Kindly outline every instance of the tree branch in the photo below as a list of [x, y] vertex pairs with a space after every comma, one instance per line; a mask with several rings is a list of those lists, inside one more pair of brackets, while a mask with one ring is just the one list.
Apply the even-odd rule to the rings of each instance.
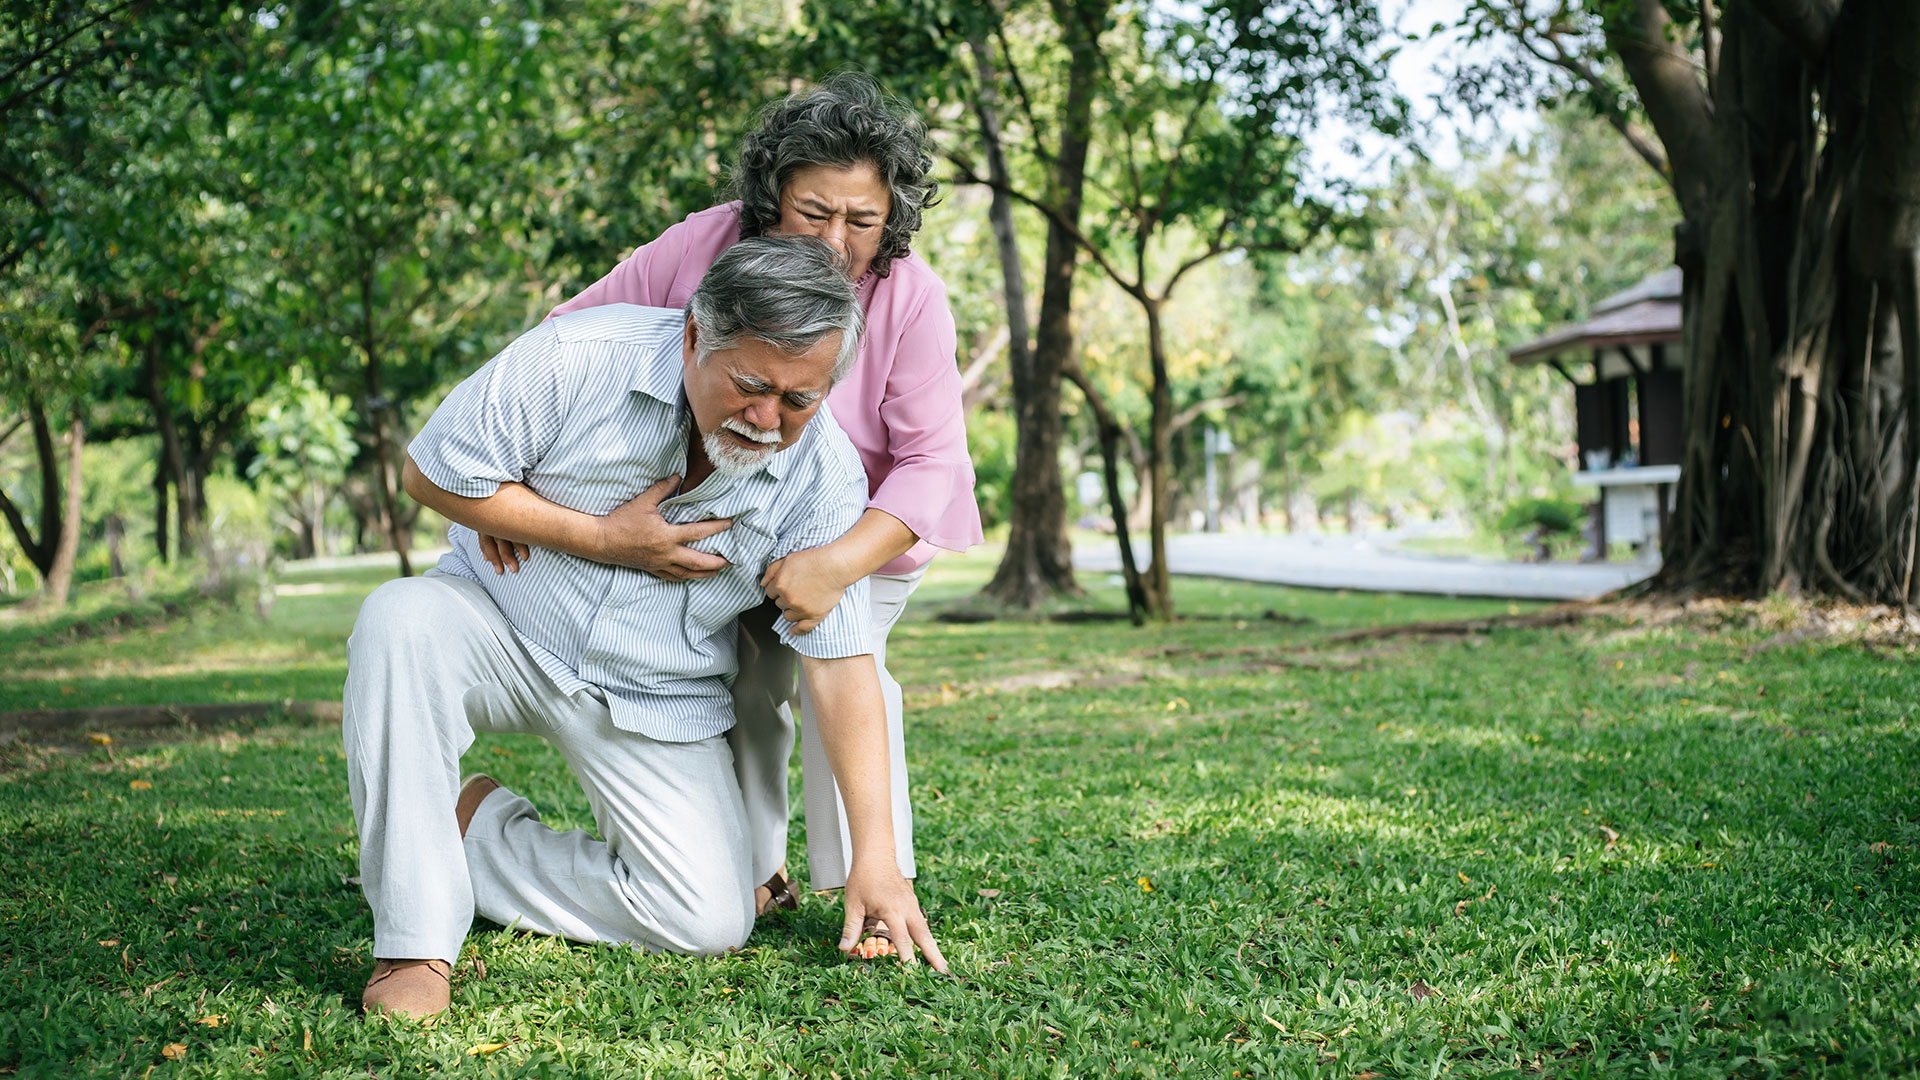
[[[1551, 54], [1533, 43], [1525, 23], [1515, 28], [1522, 47], [1541, 61], [1560, 68], [1583, 82], [1595, 93], [1605, 93], [1607, 84], [1603, 76], [1583, 59], [1569, 51], [1558, 35], [1551, 32], [1539, 35], [1553, 48]], [[1662, 177], [1672, 182], [1671, 167], [1664, 149], [1658, 145], [1657, 140], [1634, 122], [1623, 107], [1608, 94], [1607, 106], [1598, 110], [1603, 118], [1623, 136], [1635, 152]]]
[[1169, 433], [1182, 431], [1208, 412], [1217, 409], [1231, 408], [1245, 400], [1245, 394], [1232, 394], [1201, 401], [1175, 414], [1169, 421]]
[[1116, 285], [1137, 298], [1143, 297], [1143, 284], [1129, 280], [1111, 263], [1097, 245], [1058, 209], [1015, 188], [1011, 184], [1001, 183], [977, 175], [966, 162], [949, 152], [946, 156], [951, 165], [957, 170], [961, 181], [1004, 192], [1008, 196], [1037, 210], [1072, 239], [1078, 247], [1085, 251]]
[[1833, 24], [1837, 13], [1835, 5], [1825, 0], [1748, 0], [1753, 8], [1785, 36], [1809, 63], [1817, 68], [1825, 65]]
[[49, 207], [43, 195], [31, 187], [24, 181], [7, 170], [0, 169], [0, 181], [13, 188], [34, 204], [37, 210], [44, 211]]
[[[29, 68], [81, 34], [133, 6], [137, 0], [125, 0], [119, 6], [100, 13], [91, 20], [83, 22], [63, 35], [52, 39], [38, 51], [26, 57], [0, 78], [0, 85], [10, 83]], [[112, 50], [112, 45], [102, 45], [89, 59], [94, 59]]]

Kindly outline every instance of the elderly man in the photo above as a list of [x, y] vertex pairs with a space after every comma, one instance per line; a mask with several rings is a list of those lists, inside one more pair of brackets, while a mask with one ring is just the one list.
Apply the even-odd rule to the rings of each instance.
[[[828, 246], [807, 237], [743, 240], [713, 263], [685, 311], [614, 305], [561, 316], [530, 331], [453, 390], [409, 448], [407, 491], [451, 520], [452, 552], [423, 578], [385, 583], [364, 603], [351, 638], [343, 729], [365, 890], [374, 912], [376, 968], [362, 997], [369, 1010], [431, 1016], [449, 1005], [451, 971], [474, 913], [532, 932], [696, 954], [722, 953], [743, 943], [756, 915], [746, 822], [728, 741], [737, 615], [760, 604], [766, 567], [788, 553], [832, 541], [860, 518], [868, 498], [861, 461], [821, 401], [853, 364], [862, 317], [854, 289]], [[779, 636], [801, 655], [819, 712], [821, 740], [845, 800], [855, 856], [845, 888], [842, 950], [853, 949], [865, 919], [876, 918], [918, 944], [938, 970], [946, 966], [894, 856], [884, 707], [871, 654], [864, 581], [807, 634], [779, 622]], [[461, 783], [457, 763], [477, 731], [536, 733], [557, 746], [586, 792], [601, 836], [550, 830], [527, 800], [482, 775]], [[728, 565], [713, 575], [668, 581], [633, 569], [619, 520], [637, 493], [679, 477], [679, 490], [657, 508]], [[515, 575], [480, 574], [476, 531], [553, 550]]]

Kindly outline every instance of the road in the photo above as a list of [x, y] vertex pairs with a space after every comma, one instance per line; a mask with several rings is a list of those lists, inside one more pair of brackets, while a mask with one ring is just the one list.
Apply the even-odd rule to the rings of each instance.
[[[1658, 570], [1658, 563], [1518, 563], [1409, 553], [1393, 549], [1394, 534], [1354, 537], [1318, 535], [1216, 534], [1180, 534], [1169, 538], [1168, 553], [1172, 573], [1317, 588], [1540, 600], [1573, 600], [1593, 598], [1645, 579]], [[1081, 570], [1119, 572], [1119, 546], [1110, 540], [1100, 545], [1083, 544], [1075, 548], [1074, 563]], [[1138, 564], [1145, 567], [1147, 545], [1138, 543]]]

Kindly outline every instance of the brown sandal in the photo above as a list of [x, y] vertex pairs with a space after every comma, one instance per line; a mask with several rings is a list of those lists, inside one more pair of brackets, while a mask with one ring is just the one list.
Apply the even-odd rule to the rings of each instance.
[[790, 880], [780, 871], [776, 871], [763, 885], [769, 892], [770, 896], [760, 914], [778, 908], [789, 910], [797, 910], [799, 905], [798, 891]]

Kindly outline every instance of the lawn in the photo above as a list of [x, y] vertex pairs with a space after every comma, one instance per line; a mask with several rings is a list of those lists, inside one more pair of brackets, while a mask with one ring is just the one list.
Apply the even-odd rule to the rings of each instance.
[[[351, 1008], [372, 961], [336, 729], [279, 722], [123, 738], [114, 747], [13, 745], [0, 757], [0, 1071], [26, 1076], [867, 1076], [1875, 1076], [1920, 1074], [1920, 747], [1914, 649], [1778, 636], [1791, 611], [1762, 605], [1661, 623], [1614, 616], [1562, 628], [1340, 642], [1341, 629], [1509, 612], [1506, 604], [1180, 581], [1181, 625], [1137, 630], [1121, 622], [938, 622], [935, 613], [968, 605], [991, 559], [942, 561], [893, 638], [893, 668], [907, 688], [923, 900], [957, 977], [837, 957], [838, 909], [821, 896], [761, 924], [741, 954], [707, 961], [558, 942], [477, 926], [456, 977], [454, 1012], [426, 1029], [358, 1018]], [[378, 570], [289, 575], [270, 617], [210, 611], [77, 633], [17, 621], [0, 629], [2, 708], [333, 697], [356, 601]], [[473, 753], [562, 827], [589, 825], [586, 806], [557, 757], [532, 738], [484, 737]], [[1117, 611], [1117, 589], [1102, 575], [1082, 609]]]

